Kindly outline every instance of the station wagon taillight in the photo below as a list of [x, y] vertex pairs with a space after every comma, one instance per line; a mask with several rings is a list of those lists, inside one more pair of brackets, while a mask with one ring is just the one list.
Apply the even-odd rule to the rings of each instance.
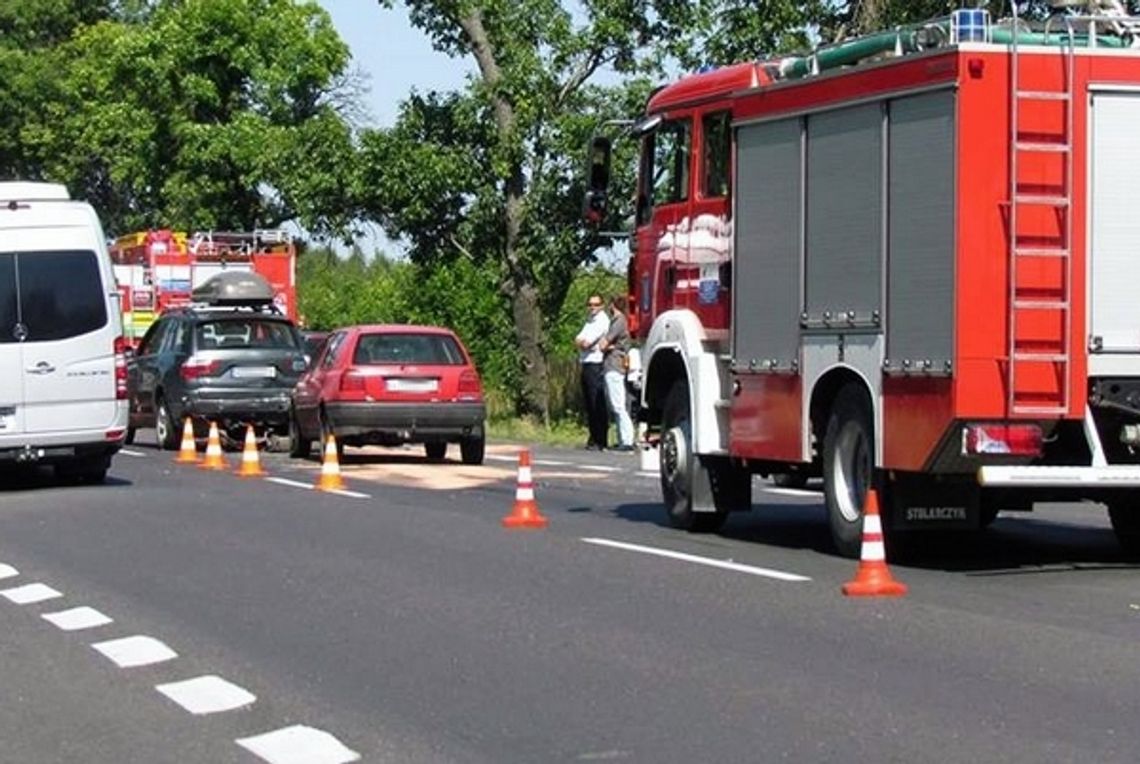
[[128, 343], [125, 337], [119, 336], [114, 339], [113, 346], [115, 373], [115, 395], [117, 400], [124, 400], [128, 398], [127, 371], [127, 362], [126, 355]]
[[220, 360], [210, 360], [200, 359], [195, 356], [190, 356], [183, 364], [180, 369], [180, 374], [184, 381], [192, 381], [203, 377], [214, 376], [221, 369], [222, 363]]
[[477, 373], [473, 369], [468, 369], [461, 372], [458, 382], [458, 394], [461, 398], [468, 399], [477, 399], [482, 397], [481, 381]]

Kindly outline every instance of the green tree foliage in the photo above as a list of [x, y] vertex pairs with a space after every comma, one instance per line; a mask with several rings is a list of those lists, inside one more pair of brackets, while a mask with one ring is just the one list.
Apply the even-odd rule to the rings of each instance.
[[[651, 4], [594, 0], [576, 5], [577, 14], [553, 0], [496, 0], [481, 2], [411, 0], [407, 5], [412, 23], [425, 32], [437, 49], [450, 56], [471, 58], [479, 71], [464, 93], [414, 95], [404, 104], [396, 127], [364, 134], [361, 183], [364, 209], [392, 236], [407, 242], [417, 263], [466, 258], [498, 267], [498, 287], [508, 301], [520, 362], [519, 410], [549, 420], [549, 329], [563, 304], [577, 269], [609, 241], [581, 225], [584, 149], [590, 136], [614, 119], [634, 116], [643, 109], [650, 82], [642, 76], [658, 71], [665, 52], [660, 43], [693, 19], [693, 4], [671, 0]], [[617, 162], [623, 171], [615, 183], [615, 199], [630, 197], [632, 162]], [[604, 87], [593, 82], [603, 70], [624, 77], [622, 83]], [[602, 230], [613, 230], [621, 222], [614, 217]], [[631, 143], [621, 147], [627, 159], [634, 149]]]
[[350, 53], [317, 3], [288, 0], [157, 0], [153, 2], [98, 2], [94, 0], [24, 0], [5, 3], [0, 12], [0, 29], [12, 32], [0, 39], [0, 76], [0, 103], [5, 137], [0, 140], [0, 174], [57, 180], [98, 206], [110, 231], [123, 231], [155, 226], [182, 228], [241, 228], [275, 225], [294, 218], [316, 232], [344, 232], [354, 217], [349, 181], [353, 150], [351, 130], [339, 108]]

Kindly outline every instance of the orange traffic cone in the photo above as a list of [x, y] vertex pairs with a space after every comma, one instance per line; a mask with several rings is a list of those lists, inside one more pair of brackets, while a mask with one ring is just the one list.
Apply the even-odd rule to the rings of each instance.
[[500, 520], [506, 528], [546, 528], [548, 521], [539, 511], [534, 496], [533, 483], [531, 471], [531, 458], [529, 449], [525, 449], [519, 452], [518, 476], [515, 502], [511, 513]]
[[329, 434], [326, 443], [322, 463], [320, 476], [316, 485], [316, 490], [329, 491], [346, 490], [346, 485], [341, 476], [336, 442], [334, 434]]
[[239, 467], [236, 474], [241, 477], [260, 477], [266, 474], [259, 464], [259, 456], [256, 439], [252, 425], [247, 425], [247, 429], [245, 438], [243, 451]]
[[190, 417], [186, 417], [184, 421], [184, 425], [179, 452], [175, 460], [176, 463], [183, 463], [190, 464], [197, 463], [199, 459], [197, 453], [193, 427]]
[[217, 470], [222, 470], [226, 469], [226, 465], [223, 455], [220, 440], [220, 436], [215, 422], [211, 421], [210, 424], [207, 445], [204, 459], [199, 465], [200, 469]]
[[901, 596], [907, 594], [907, 586], [893, 578], [886, 563], [882, 528], [877, 493], [874, 488], [870, 488], [865, 499], [861, 558], [855, 578], [842, 586], [843, 594], [850, 596]]

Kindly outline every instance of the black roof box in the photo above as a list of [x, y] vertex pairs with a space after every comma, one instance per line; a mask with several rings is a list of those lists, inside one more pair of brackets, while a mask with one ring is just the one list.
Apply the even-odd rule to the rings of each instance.
[[214, 306], [262, 306], [273, 302], [274, 294], [273, 289], [266, 279], [260, 275], [251, 271], [230, 270], [215, 275], [193, 289], [191, 298], [193, 302]]

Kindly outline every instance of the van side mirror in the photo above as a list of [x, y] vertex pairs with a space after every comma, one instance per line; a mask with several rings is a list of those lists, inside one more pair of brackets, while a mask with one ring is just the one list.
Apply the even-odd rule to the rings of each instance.
[[610, 178], [612, 145], [610, 139], [604, 136], [595, 136], [591, 141], [589, 147], [588, 183], [584, 203], [583, 217], [589, 223], [595, 225], [600, 224], [605, 217], [607, 211], [608, 189]]

